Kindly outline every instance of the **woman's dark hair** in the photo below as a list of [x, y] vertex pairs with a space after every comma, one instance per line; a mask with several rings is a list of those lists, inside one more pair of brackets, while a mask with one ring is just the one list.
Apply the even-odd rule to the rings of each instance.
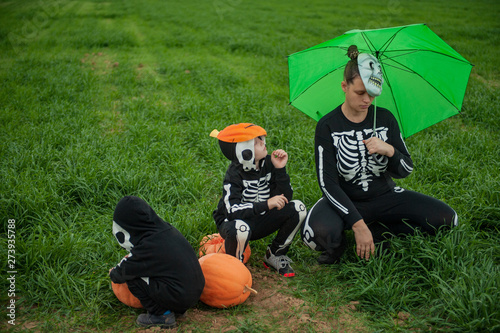
[[351, 59], [346, 65], [344, 71], [344, 79], [348, 84], [352, 84], [355, 78], [360, 76], [357, 59], [359, 52], [356, 45], [351, 45], [348, 49], [348, 50], [346, 55]]

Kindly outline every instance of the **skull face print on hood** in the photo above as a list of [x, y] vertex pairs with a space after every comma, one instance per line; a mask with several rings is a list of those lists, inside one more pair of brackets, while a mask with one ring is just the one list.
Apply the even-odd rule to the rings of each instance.
[[122, 198], [116, 207], [113, 218], [113, 233], [120, 245], [125, 249], [130, 252], [134, 246], [140, 243], [143, 238], [166, 229], [169, 227], [154, 211], [145, 201], [137, 197], [131, 196]]
[[170, 284], [178, 289], [182, 289], [184, 284], [183, 279], [187, 281], [186, 276], [182, 277], [179, 272], [189, 272], [190, 280], [195, 278], [201, 281], [203, 277], [196, 254], [190, 244], [180, 232], [172, 225], [162, 220], [144, 200], [134, 196], [126, 196], [120, 200], [115, 209], [113, 217], [113, 233], [121, 247], [130, 252], [110, 273], [111, 280], [116, 283], [123, 283], [140, 277], [149, 284], [149, 279], [157, 277], [167, 278]]
[[249, 123], [241, 123], [228, 126], [221, 131], [214, 130], [210, 135], [219, 139], [219, 145], [224, 156], [230, 160], [239, 162], [243, 167], [244, 171], [256, 170], [254, 146], [254, 139], [260, 136], [264, 137], [268, 134], [263, 128], [257, 125]]

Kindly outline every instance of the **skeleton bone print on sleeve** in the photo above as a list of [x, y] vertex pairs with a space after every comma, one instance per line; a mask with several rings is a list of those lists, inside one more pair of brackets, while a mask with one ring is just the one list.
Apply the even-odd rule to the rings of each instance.
[[[368, 129], [360, 131], [353, 130], [342, 132], [332, 132], [333, 143], [337, 150], [337, 168], [339, 173], [345, 180], [361, 187], [364, 192], [368, 191], [369, 185], [374, 177], [379, 177], [387, 168], [388, 160], [387, 156], [375, 154], [370, 155], [367, 150], [363, 140], [368, 138], [374, 130]], [[377, 137], [387, 142], [388, 127], [382, 127], [376, 129]]]

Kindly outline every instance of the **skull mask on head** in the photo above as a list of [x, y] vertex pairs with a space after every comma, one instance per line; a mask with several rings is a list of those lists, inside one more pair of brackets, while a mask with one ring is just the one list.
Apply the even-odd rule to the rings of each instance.
[[381, 66], [377, 59], [373, 56], [369, 54], [365, 53], [358, 54], [358, 67], [360, 74], [360, 76], [365, 86], [366, 90], [370, 96], [376, 97], [380, 95], [382, 91], [383, 78], [382, 73]]

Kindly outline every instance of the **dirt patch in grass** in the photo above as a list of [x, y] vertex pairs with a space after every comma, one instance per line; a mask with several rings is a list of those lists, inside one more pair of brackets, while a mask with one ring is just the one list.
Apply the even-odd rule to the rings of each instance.
[[[332, 331], [345, 332], [368, 332], [361, 319], [357, 316], [355, 307], [350, 306], [334, 309], [320, 310], [300, 299], [286, 294], [283, 289], [288, 287], [286, 281], [276, 273], [257, 267], [248, 267], [252, 273], [253, 287], [259, 294], [252, 294], [242, 306], [246, 309], [242, 311], [234, 311], [230, 309], [214, 309], [202, 306], [188, 310], [186, 317], [177, 319], [179, 327], [168, 332], [198, 332], [202, 331], [217, 332], [252, 331], [273, 332], [294, 332], [305, 331], [328, 332]], [[143, 333], [158, 332], [157, 328], [150, 329], [137, 329], [137, 332]]]
[[471, 73], [471, 77], [475, 78], [486, 86], [492, 89], [499, 89], [500, 87], [500, 82], [497, 80], [488, 80], [476, 73]]
[[96, 53], [88, 53], [84, 54], [80, 60], [83, 68], [89, 69], [97, 74], [102, 75], [110, 74], [115, 68], [119, 67], [119, 62], [112, 59], [109, 55], [102, 52]]
[[[163, 330], [159, 328], [141, 329], [135, 323], [136, 315], [132, 314], [123, 317], [111, 327], [101, 332], [134, 332], [141, 333], [164, 332], [174, 333], [179, 332], [243, 332], [247, 331], [270, 332], [299, 332], [303, 331], [326, 332], [368, 332], [362, 316], [356, 309], [356, 304], [350, 304], [335, 308], [319, 308], [287, 293], [288, 284], [287, 280], [276, 273], [261, 267], [247, 266], [252, 274], [253, 288], [259, 292], [250, 296], [246, 302], [234, 308], [226, 309], [220, 309], [212, 308], [201, 303], [196, 307], [188, 310], [184, 318], [177, 318], [178, 327], [170, 330]], [[18, 318], [16, 327], [5, 327], [11, 332], [23, 331], [34, 332], [40, 332], [47, 331], [42, 322], [36, 321], [28, 321]], [[80, 331], [93, 332], [98, 330], [94, 328], [86, 327], [68, 318], [68, 323], [57, 322], [56, 326], [62, 329], [66, 328], [68, 333]]]

